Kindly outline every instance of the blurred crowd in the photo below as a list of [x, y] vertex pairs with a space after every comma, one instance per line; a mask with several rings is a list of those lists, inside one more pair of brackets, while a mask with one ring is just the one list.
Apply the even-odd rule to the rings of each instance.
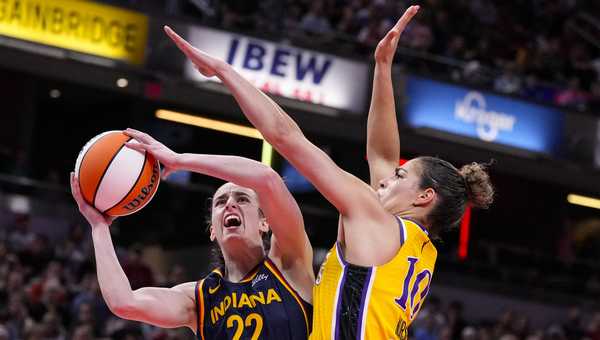
[[[31, 232], [28, 215], [19, 215], [13, 224], [5, 228], [0, 228], [0, 340], [35, 340], [39, 339], [76, 340], [84, 340], [105, 338], [134, 340], [139, 339], [193, 339], [193, 334], [187, 329], [166, 330], [124, 320], [113, 316], [104, 302], [100, 291], [93, 261], [93, 250], [88, 226], [73, 224], [65, 238], [52, 243], [47, 234]], [[150, 268], [141, 260], [139, 247], [135, 246], [130, 249], [116, 249], [133, 289], [145, 286], [169, 286], [186, 281], [183, 268], [175, 265], [166, 278], [159, 280]]]
[[412, 335], [411, 339], [416, 340], [585, 340], [595, 340], [600, 339], [600, 312], [585, 315], [579, 308], [575, 307], [565, 310], [564, 322], [550, 324], [542, 328], [537, 328], [532, 326], [527, 316], [514, 311], [507, 311], [494, 320], [467, 320], [463, 315], [463, 305], [458, 301], [452, 301], [445, 308], [439, 299], [434, 296], [430, 296], [412, 325]]
[[[431, 0], [417, 1], [391, 0], [165, 0], [164, 6], [169, 14], [180, 15], [230, 30], [267, 35], [284, 40], [291, 40], [298, 45], [354, 54], [370, 54], [378, 42], [410, 4], [420, 4], [422, 9], [403, 35], [400, 46], [401, 62], [407, 65], [411, 71], [424, 73], [543, 102], [580, 110], [597, 110], [600, 106], [600, 3], [592, 0], [519, 0], [509, 1], [487, 0], [457, 0], [453, 1]], [[131, 0], [132, 6], [140, 5], [141, 1]]]

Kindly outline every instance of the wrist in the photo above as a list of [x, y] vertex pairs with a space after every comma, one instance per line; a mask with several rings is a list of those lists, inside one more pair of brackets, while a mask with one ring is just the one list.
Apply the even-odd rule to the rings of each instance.
[[173, 170], [178, 170], [185, 169], [186, 159], [186, 155], [188, 154], [182, 153], [176, 153], [175, 157], [174, 158], [173, 167], [172, 165]]
[[92, 234], [102, 233], [107, 231], [108, 229], [109, 231], [109, 226], [107, 223], [103, 222], [96, 222], [90, 224], [92, 229]]
[[215, 72], [217, 76], [221, 76], [225, 75], [233, 69], [230, 64], [222, 60], [218, 60], [216, 63], [215, 68]]
[[391, 70], [393, 64], [392, 61], [382, 60], [376, 60], [375, 67], [376, 72], [378, 70], [387, 71]]
[[184, 162], [183, 158], [184, 154], [180, 153], [175, 153], [173, 161], [171, 168], [174, 170], [180, 170], [183, 166]]

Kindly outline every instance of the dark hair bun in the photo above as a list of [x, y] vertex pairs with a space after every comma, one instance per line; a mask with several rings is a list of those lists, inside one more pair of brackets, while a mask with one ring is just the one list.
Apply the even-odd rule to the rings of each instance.
[[487, 172], [487, 164], [475, 163], [476, 162], [462, 166], [459, 171], [465, 182], [467, 188], [468, 198], [469, 201], [472, 206], [478, 208], [487, 209], [493, 201], [494, 197], [494, 190]]

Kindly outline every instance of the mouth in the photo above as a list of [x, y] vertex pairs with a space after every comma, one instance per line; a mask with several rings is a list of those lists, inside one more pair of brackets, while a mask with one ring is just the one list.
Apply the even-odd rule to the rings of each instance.
[[235, 228], [240, 226], [242, 221], [240, 216], [236, 214], [232, 213], [229, 213], [224, 216], [223, 222], [223, 226], [228, 229], [231, 228]]

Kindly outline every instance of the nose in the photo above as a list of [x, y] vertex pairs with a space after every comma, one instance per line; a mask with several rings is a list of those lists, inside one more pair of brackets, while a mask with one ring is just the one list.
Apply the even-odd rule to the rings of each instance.
[[381, 179], [379, 182], [379, 187], [380, 189], [384, 189], [386, 187], [387, 183], [387, 179]]
[[225, 208], [228, 209], [233, 208], [237, 208], [237, 203], [234, 197], [229, 197], [227, 200]]

